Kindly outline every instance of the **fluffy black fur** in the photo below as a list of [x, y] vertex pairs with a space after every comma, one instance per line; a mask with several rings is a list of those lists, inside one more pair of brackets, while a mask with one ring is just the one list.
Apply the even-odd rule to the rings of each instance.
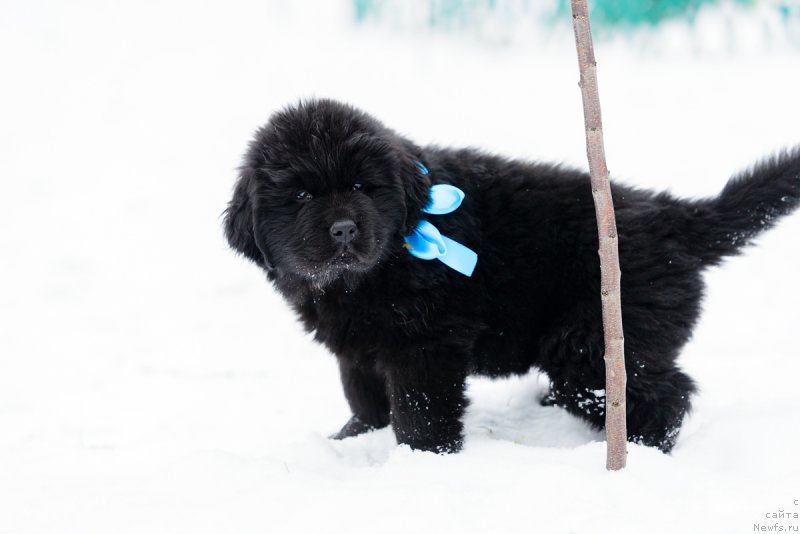
[[[361, 111], [337, 102], [319, 99], [277, 112], [252, 140], [226, 214], [226, 235], [231, 246], [261, 267], [298, 314], [307, 328], [339, 358], [343, 388], [354, 415], [335, 437], [343, 438], [391, 424], [399, 442], [424, 450], [451, 452], [461, 448], [466, 376], [474, 372], [495, 377], [538, 369], [549, 375], [553, 387], [543, 403], [561, 406], [600, 429], [604, 423], [604, 370], [595, 210], [587, 174], [557, 166], [513, 161], [467, 149], [457, 150], [417, 146]], [[628, 432], [631, 440], [668, 451], [672, 448], [696, 385], [674, 362], [698, 318], [703, 290], [702, 270], [731, 255], [800, 204], [800, 151], [779, 154], [732, 179], [715, 199], [687, 200], [617, 185], [613, 186], [621, 257], [623, 318], [626, 343]], [[453, 214], [431, 217], [442, 233], [474, 249], [480, 257], [473, 277], [466, 277], [438, 262], [416, 259], [403, 248], [403, 238], [420, 221], [431, 183], [453, 184], [467, 193], [463, 205]], [[422, 162], [431, 172], [423, 176], [415, 162]]]

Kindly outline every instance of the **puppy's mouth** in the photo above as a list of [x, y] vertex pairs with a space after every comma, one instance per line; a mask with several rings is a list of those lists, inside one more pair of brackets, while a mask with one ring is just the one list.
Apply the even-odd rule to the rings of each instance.
[[327, 263], [332, 266], [348, 267], [353, 264], [361, 263], [361, 261], [352, 251], [348, 250], [343, 250], [331, 258]]
[[342, 278], [349, 279], [351, 284], [354, 280], [351, 275], [360, 275], [370, 270], [375, 265], [375, 258], [345, 246], [338, 250], [335, 254], [324, 259], [310, 260], [300, 263], [305, 266], [297, 271], [306, 278], [315, 288], [322, 289]]
[[326, 239], [317, 240], [319, 236], [308, 236], [294, 243], [290, 250], [292, 254], [286, 258], [285, 265], [293, 272], [309, 280], [314, 286], [322, 288], [342, 278], [348, 283], [352, 283], [374, 269], [386, 254], [386, 244], [390, 242], [389, 237], [383, 235], [377, 236], [370, 235], [365, 229], [357, 238], [345, 243], [334, 243]]
[[373, 257], [356, 250], [348, 245], [344, 245], [331, 257], [324, 263], [329, 266], [335, 269], [349, 269], [362, 270], [373, 263]]
[[349, 245], [343, 245], [334, 254], [325, 258], [309, 259], [305, 272], [317, 285], [323, 286], [334, 281], [347, 273], [364, 273], [373, 267], [379, 254], [377, 250], [363, 251]]

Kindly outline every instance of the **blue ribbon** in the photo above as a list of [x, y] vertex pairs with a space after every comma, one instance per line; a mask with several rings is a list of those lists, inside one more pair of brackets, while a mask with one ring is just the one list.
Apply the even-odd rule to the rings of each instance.
[[[477, 263], [477, 254], [467, 247], [441, 234], [433, 224], [425, 220], [421, 220], [411, 234], [405, 237], [405, 246], [414, 257], [427, 260], [437, 259], [449, 267], [467, 276], [471, 276]], [[464, 192], [455, 186], [444, 184], [440, 184], [431, 186], [429, 194], [430, 199], [428, 204], [422, 211], [429, 214], [438, 215], [448, 214], [456, 210], [461, 204], [465, 196]], [[422, 163], [417, 163], [422, 174], [429, 174], [427, 169]]]

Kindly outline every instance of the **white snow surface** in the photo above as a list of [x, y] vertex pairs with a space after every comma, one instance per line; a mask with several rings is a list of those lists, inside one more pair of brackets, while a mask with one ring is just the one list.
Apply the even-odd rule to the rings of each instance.
[[[751, 532], [761, 524], [800, 528], [790, 513], [800, 513], [800, 366], [797, 343], [800, 290], [800, 216], [789, 217], [745, 254], [708, 273], [704, 316], [680, 360], [702, 389], [672, 455], [631, 444], [627, 470], [607, 473], [603, 437], [560, 409], [537, 405], [547, 380], [536, 374], [504, 380], [471, 379], [465, 450], [444, 457], [398, 446], [389, 428], [337, 443], [326, 438], [349, 418], [333, 357], [306, 334], [259, 270], [227, 250], [220, 223], [247, 140], [271, 112], [302, 97], [327, 96], [355, 103], [419, 143], [480, 147], [509, 156], [562, 162], [586, 168], [575, 46], [568, 29], [516, 45], [483, 44], [457, 36], [351, 26], [344, 2], [61, 2], [9, 0], [3, 3], [0, 30], [0, 533], [362, 533], [458, 533]], [[731, 174], [772, 151], [800, 142], [800, 52], [782, 45], [729, 50], [642, 49], [636, 39], [597, 45], [608, 160], [614, 180], [689, 196], [714, 195]]]

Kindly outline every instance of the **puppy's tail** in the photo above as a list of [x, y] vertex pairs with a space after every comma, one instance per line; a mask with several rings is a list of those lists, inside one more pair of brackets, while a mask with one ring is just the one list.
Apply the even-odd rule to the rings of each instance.
[[737, 254], [759, 234], [775, 225], [782, 216], [789, 214], [800, 205], [800, 146], [759, 162], [750, 169], [731, 178], [718, 197], [700, 201], [696, 204], [689, 228], [690, 253], [699, 258], [704, 265], [717, 265], [724, 257]]

